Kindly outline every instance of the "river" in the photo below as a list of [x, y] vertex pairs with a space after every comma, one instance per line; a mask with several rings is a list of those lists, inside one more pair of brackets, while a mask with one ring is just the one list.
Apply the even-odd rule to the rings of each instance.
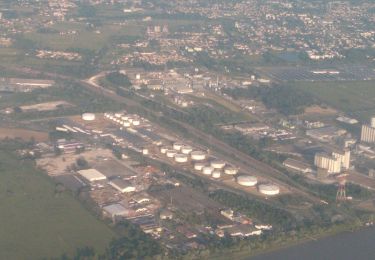
[[316, 241], [311, 241], [298, 245], [282, 249], [269, 253], [267, 253], [250, 258], [250, 260], [333, 260], [337, 259], [342, 260], [375, 260], [375, 227], [373, 227], [354, 232], [347, 232], [330, 237], [323, 238]]

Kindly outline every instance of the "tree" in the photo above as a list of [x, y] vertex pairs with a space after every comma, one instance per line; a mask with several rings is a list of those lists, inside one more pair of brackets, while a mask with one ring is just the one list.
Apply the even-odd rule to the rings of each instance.
[[77, 166], [81, 169], [88, 168], [89, 165], [87, 161], [84, 157], [80, 156], [82, 157], [77, 158], [76, 161]]

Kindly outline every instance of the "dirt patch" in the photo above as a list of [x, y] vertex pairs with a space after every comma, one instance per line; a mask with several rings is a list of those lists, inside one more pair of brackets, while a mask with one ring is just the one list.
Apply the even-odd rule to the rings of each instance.
[[11, 138], [20, 138], [26, 141], [28, 141], [32, 138], [33, 138], [38, 142], [43, 142], [48, 141], [49, 137], [48, 133], [44, 132], [35, 131], [23, 129], [13, 128], [0, 128], [0, 139]]
[[80, 154], [64, 154], [60, 156], [56, 157], [49, 157], [41, 158], [37, 160], [37, 165], [43, 169], [47, 171], [50, 176], [56, 176], [64, 174], [69, 173], [68, 167], [76, 163], [77, 158], [84, 157], [88, 161], [89, 165], [110, 159], [114, 159], [112, 152], [106, 149], [96, 149], [92, 150], [86, 151]]
[[56, 110], [60, 108], [72, 107], [73, 105], [65, 101], [61, 100], [62, 101], [57, 101], [41, 103], [38, 104], [21, 106], [22, 111], [26, 112], [33, 111], [49, 111]]
[[330, 107], [324, 107], [318, 106], [314, 105], [316, 106], [311, 106], [306, 108], [305, 110], [305, 114], [308, 115], [314, 114], [325, 115], [334, 115], [338, 113], [338, 111]]

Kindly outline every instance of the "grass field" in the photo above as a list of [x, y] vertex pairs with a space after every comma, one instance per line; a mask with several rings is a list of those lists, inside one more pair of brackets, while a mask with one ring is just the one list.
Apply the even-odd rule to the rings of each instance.
[[356, 81], [350, 82], [301, 82], [293, 83], [294, 86], [312, 95], [319, 100], [328, 105], [334, 108], [345, 112], [350, 115], [360, 118], [362, 120], [369, 120], [370, 116], [375, 114], [375, 81]]
[[137, 37], [143, 35], [145, 28], [134, 23], [130, 23], [124, 26], [114, 25], [105, 25], [101, 26], [95, 31], [87, 29], [83, 23], [62, 23], [54, 25], [54, 28], [62, 32], [73, 31], [73, 30], [77, 32], [76, 34], [61, 35], [58, 33], [45, 34], [36, 32], [31, 32], [25, 35], [26, 38], [32, 40], [41, 48], [50, 48], [54, 50], [66, 50], [70, 48], [77, 48], [94, 50], [98, 50], [106, 46], [112, 42], [112, 37], [126, 36], [129, 37]]
[[68, 194], [55, 195], [55, 186], [44, 174], [34, 168], [30, 162], [21, 162], [14, 156], [0, 147], [0, 221], [1, 225], [0, 232], [0, 259], [37, 259], [57, 257], [64, 253], [71, 254], [75, 251], [77, 247], [92, 246], [98, 251], [103, 251], [110, 241], [114, 234], [107, 226], [99, 221], [88, 212], [72, 197]]

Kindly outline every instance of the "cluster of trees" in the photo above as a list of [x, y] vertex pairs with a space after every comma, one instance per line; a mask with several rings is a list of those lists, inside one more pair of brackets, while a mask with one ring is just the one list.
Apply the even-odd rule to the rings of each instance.
[[65, 253], [58, 259], [63, 260], [89, 260], [91, 259], [108, 260], [142, 259], [156, 259], [161, 258], [163, 251], [159, 243], [148, 235], [145, 234], [141, 229], [127, 221], [121, 221], [114, 228], [121, 234], [120, 237], [112, 240], [106, 249], [104, 254], [97, 253], [93, 247], [86, 247], [78, 248], [73, 257], [69, 257]]
[[262, 101], [268, 108], [272, 108], [276, 109], [283, 114], [288, 115], [292, 115], [299, 114], [303, 112], [305, 107], [312, 105], [315, 101], [312, 97], [301, 90], [295, 88], [289, 85], [274, 85], [270, 87], [254, 87], [231, 89], [224, 89], [223, 92], [229, 95], [235, 99], [243, 98], [256, 99]]
[[132, 85], [132, 84], [127, 76], [127, 75], [124, 74], [119, 72], [112, 72], [108, 74], [107, 73], [106, 78], [107, 80], [114, 85], [125, 87], [131, 87]]
[[218, 190], [209, 194], [209, 197], [227, 206], [237, 210], [249, 216], [254, 218], [259, 219], [268, 224], [271, 224], [275, 226], [280, 229], [286, 230], [290, 230], [296, 228], [296, 218], [284, 209], [274, 207], [257, 200], [248, 198], [228, 191], [222, 190]]

